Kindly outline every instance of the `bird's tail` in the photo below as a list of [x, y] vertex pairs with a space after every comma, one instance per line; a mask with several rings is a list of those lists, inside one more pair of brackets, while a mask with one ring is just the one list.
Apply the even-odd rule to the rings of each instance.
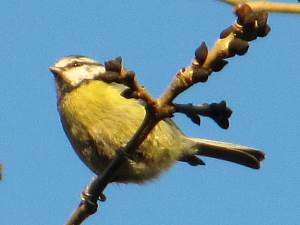
[[260, 163], [264, 158], [264, 152], [248, 147], [240, 145], [222, 142], [209, 140], [205, 139], [191, 139], [196, 142], [196, 147], [199, 151], [195, 154], [201, 156], [205, 156], [220, 159], [233, 162], [239, 164], [255, 169], [260, 169]]

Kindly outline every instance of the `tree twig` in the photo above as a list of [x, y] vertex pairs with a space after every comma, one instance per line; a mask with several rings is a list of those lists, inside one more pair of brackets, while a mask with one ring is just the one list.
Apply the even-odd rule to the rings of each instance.
[[3, 176], [3, 166], [0, 162], [0, 182], [2, 180]]
[[264, 11], [282, 13], [292, 13], [299, 14], [300, 12], [300, 3], [288, 3], [272, 2], [266, 1], [262, 2], [258, 1], [242, 0], [220, 0], [231, 5], [233, 5], [235, 6], [239, 4], [246, 3], [255, 11]]
[[176, 112], [179, 112], [184, 114], [192, 120], [192, 122], [197, 123], [195, 124], [200, 125], [200, 117], [199, 115], [203, 116], [208, 117], [214, 120], [221, 128], [226, 129], [229, 127], [229, 119], [232, 113], [231, 109], [226, 106], [226, 102], [225, 101], [221, 101], [220, 103], [205, 104], [201, 105], [183, 104], [174, 104]]
[[[101, 176], [96, 176], [86, 188], [81, 195], [81, 202], [66, 225], [79, 225], [89, 216], [95, 213], [98, 207], [97, 201], [106, 199], [103, 192], [107, 185], [112, 181], [115, 171], [126, 161], [127, 157], [135, 151], [159, 121], [172, 116], [177, 112], [183, 113], [188, 116], [197, 123], [195, 118], [201, 115], [210, 117], [216, 121], [221, 127], [226, 128], [229, 124], [228, 119], [231, 115], [231, 111], [224, 102], [218, 104], [214, 103], [209, 105], [205, 104], [201, 106], [186, 105], [173, 103], [173, 100], [181, 93], [193, 85], [199, 82], [206, 82], [212, 73], [220, 71], [227, 63], [226, 59], [238, 55], [242, 55], [246, 53], [248, 49], [248, 41], [254, 40], [258, 37], [264, 37], [268, 33], [270, 29], [267, 24], [267, 14], [254, 12], [247, 4], [238, 6], [236, 10], [236, 14], [238, 18], [236, 23], [223, 31], [220, 35], [220, 38], [212, 49], [208, 50], [206, 44], [202, 43], [195, 53], [195, 57], [190, 65], [182, 69], [178, 72], [168, 88], [158, 99], [154, 99], [138, 82], [135, 77], [134, 72], [128, 71], [123, 67], [121, 58], [109, 61], [105, 63], [107, 73], [101, 75], [97, 78], [109, 82], [115, 82], [124, 84], [129, 88], [121, 94], [127, 98], [139, 98], [145, 102], [146, 115], [142, 123], [134, 135], [126, 145], [115, 158]], [[190, 163], [200, 164], [204, 162], [197, 161]]]

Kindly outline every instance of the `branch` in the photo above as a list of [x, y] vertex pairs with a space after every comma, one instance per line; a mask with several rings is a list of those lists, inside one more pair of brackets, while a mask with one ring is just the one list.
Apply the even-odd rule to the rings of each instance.
[[0, 182], [2, 180], [3, 176], [3, 166], [0, 162]]
[[[229, 124], [228, 118], [231, 116], [231, 110], [227, 107], [225, 102], [209, 104], [205, 104], [201, 106], [186, 105], [173, 103], [173, 100], [181, 93], [193, 85], [200, 82], [206, 82], [212, 73], [220, 71], [228, 62], [224, 59], [238, 55], [242, 55], [246, 53], [249, 47], [248, 42], [257, 38], [266, 36], [270, 30], [267, 24], [267, 13], [253, 12], [248, 5], [244, 4], [237, 7], [236, 14], [238, 18], [236, 23], [223, 31], [220, 35], [220, 38], [209, 52], [204, 42], [195, 52], [195, 57], [192, 61], [191, 65], [181, 69], [176, 75], [170, 86], [167, 89], [158, 99], [154, 99], [136, 80], [134, 72], [128, 71], [123, 67], [121, 58], [109, 61], [105, 63], [107, 73], [99, 75], [97, 78], [108, 82], [115, 82], [125, 84], [128, 88], [121, 94], [127, 98], [137, 98], [143, 100], [145, 104], [146, 115], [141, 125], [134, 135], [126, 145], [115, 158], [101, 176], [96, 176], [86, 188], [81, 196], [81, 202], [66, 225], [79, 225], [89, 216], [93, 214], [97, 211], [98, 206], [97, 202], [99, 198], [103, 201], [105, 197], [102, 193], [108, 184], [112, 181], [114, 173], [142, 143], [150, 132], [160, 120], [171, 117], [177, 112], [183, 113], [191, 118], [194, 122], [198, 123], [199, 115], [210, 117], [222, 127], [227, 128]], [[203, 162], [198, 161], [189, 163], [198, 164], [203, 164]]]
[[232, 113], [231, 109], [228, 108], [225, 101], [221, 101], [223, 102], [209, 104], [197, 105], [195, 106], [191, 104], [174, 104], [176, 111], [184, 114], [192, 120], [192, 122], [197, 123], [195, 124], [200, 125], [200, 116], [198, 115], [209, 117], [215, 121], [221, 128], [226, 129], [229, 127], [229, 119]]
[[298, 3], [292, 3], [266, 2], [267, 1], [263, 2], [246, 0], [220, 0], [231, 5], [236, 6], [239, 4], [245, 3], [249, 5], [254, 11], [266, 11], [270, 12], [287, 13], [292, 13], [299, 14], [300, 12], [300, 4]]
[[119, 153], [110, 164], [103, 173], [102, 176], [95, 176], [90, 183], [86, 188], [81, 195], [81, 202], [78, 207], [69, 220], [65, 225], [78, 225], [82, 223], [87, 217], [93, 214], [97, 211], [98, 206], [97, 201], [101, 195], [100, 201], [106, 199], [102, 193], [106, 187], [111, 181], [113, 174], [122, 164], [126, 159], [127, 155], [133, 152], [144, 140], [152, 129], [158, 122], [154, 120], [153, 114], [146, 110], [146, 115], [141, 125], [134, 135], [127, 144]]
[[195, 57], [190, 65], [180, 70], [176, 75], [176, 77], [162, 96], [158, 100], [158, 105], [166, 105], [174, 100], [179, 94], [198, 82], [206, 82], [209, 76], [214, 72], [218, 72], [222, 70], [224, 66], [228, 63], [225, 59], [238, 55], [244, 55], [247, 51], [249, 46], [248, 41], [254, 40], [258, 37], [264, 37], [270, 32], [270, 28], [267, 24], [268, 13], [264, 12], [254, 12], [246, 3], [236, 8], [237, 22], [227, 28], [221, 32], [219, 41], [217, 40], [213, 48], [208, 51], [205, 43], [203, 42], [195, 52]]
[[105, 68], [107, 72], [98, 76], [97, 79], [110, 83], [114, 82], [123, 84], [129, 88], [125, 89], [121, 95], [124, 97], [129, 98], [133, 98], [140, 99], [144, 101], [145, 101], [146, 105], [153, 106], [156, 104], [156, 100], [147, 92], [143, 86], [139, 84], [136, 78], [135, 72], [126, 70], [123, 66], [123, 61], [121, 57], [117, 57], [116, 59], [110, 60], [106, 62], [105, 63]]

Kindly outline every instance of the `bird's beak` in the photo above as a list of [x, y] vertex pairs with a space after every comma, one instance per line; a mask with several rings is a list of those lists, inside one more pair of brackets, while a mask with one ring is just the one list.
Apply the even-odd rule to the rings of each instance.
[[61, 78], [63, 71], [63, 69], [58, 67], [53, 66], [48, 69], [56, 76], [60, 76]]

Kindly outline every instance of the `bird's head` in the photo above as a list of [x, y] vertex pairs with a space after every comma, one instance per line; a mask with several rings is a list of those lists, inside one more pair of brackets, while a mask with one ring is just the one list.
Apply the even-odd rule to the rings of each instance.
[[105, 73], [105, 67], [101, 64], [94, 60], [84, 56], [68, 56], [61, 59], [51, 67], [49, 69], [54, 75], [57, 86], [57, 90], [59, 95], [63, 92], [71, 89], [81, 84], [85, 80], [90, 80], [94, 79], [101, 74]]

